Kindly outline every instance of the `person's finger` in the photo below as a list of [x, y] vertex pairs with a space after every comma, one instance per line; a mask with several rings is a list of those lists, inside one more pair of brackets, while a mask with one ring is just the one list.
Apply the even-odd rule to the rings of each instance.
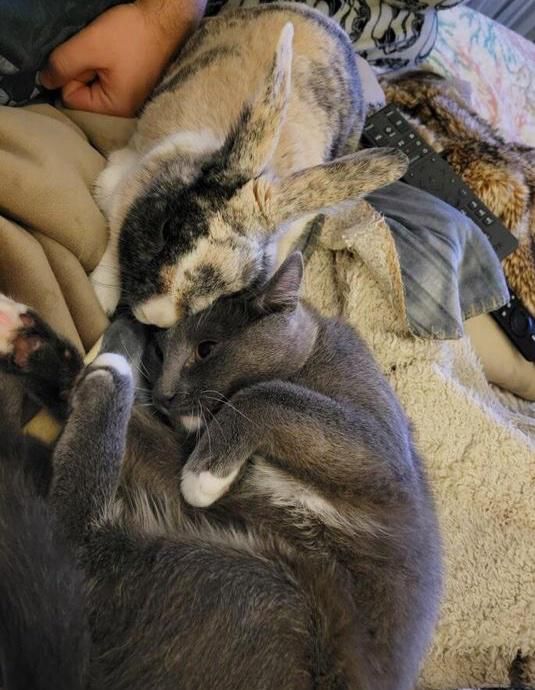
[[40, 74], [41, 84], [48, 89], [54, 89], [62, 87], [70, 81], [76, 78], [82, 81], [86, 81], [80, 76], [94, 70], [100, 65], [95, 64], [95, 53], [88, 44], [88, 34], [83, 30], [64, 43], [57, 47], [50, 55], [47, 64]]
[[94, 112], [112, 114], [112, 105], [108, 96], [102, 87], [102, 83], [98, 80], [88, 84], [74, 80], [65, 85], [62, 91], [62, 98], [63, 102], [68, 108]]

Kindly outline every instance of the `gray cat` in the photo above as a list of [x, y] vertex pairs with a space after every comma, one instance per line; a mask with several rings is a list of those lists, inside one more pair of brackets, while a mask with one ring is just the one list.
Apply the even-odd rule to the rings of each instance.
[[[141, 363], [137, 361], [145, 345], [143, 326], [125, 321], [113, 324], [105, 346], [119, 343], [154, 384], [154, 401], [166, 424], [138, 404], [131, 415], [134, 392], [132, 369], [118, 354], [103, 354], [79, 375], [72, 348], [52, 333], [33, 312], [6, 300], [0, 301], [0, 351], [4, 367], [25, 378], [28, 389], [41, 399], [58, 399], [57, 414], [63, 414], [65, 395], [73, 387], [66, 427], [52, 455], [53, 470], [45, 503], [26, 482], [21, 505], [37, 502], [50, 513], [42, 541], [30, 538], [37, 526], [2, 514], [2, 539], [16, 556], [0, 575], [0, 600], [19, 600], [18, 647], [11, 657], [2, 656], [8, 690], [30, 686], [18, 681], [17, 669], [36, 669], [31, 687], [169, 688], [229, 690], [295, 688], [408, 690], [413, 686], [436, 619], [441, 584], [439, 539], [433, 505], [405, 415], [362, 341], [346, 324], [323, 318], [298, 299], [303, 261], [293, 254], [261, 289], [219, 299], [211, 307], [158, 336], [162, 355], [152, 340]], [[26, 592], [28, 577], [17, 554], [28, 543], [36, 552], [32, 560], [44, 563], [33, 576], [42, 585], [41, 614], [33, 617], [47, 631], [73, 625], [72, 595], [62, 602], [45, 576], [65, 557], [64, 538], [76, 559], [72, 580], [86, 606], [91, 646], [82, 634], [72, 664], [85, 672], [78, 684], [59, 679], [65, 636], [41, 637], [39, 646], [30, 635], [32, 599]], [[14, 617], [0, 612], [0, 641], [3, 651], [13, 635]], [[55, 652], [48, 657], [48, 681], [39, 673], [47, 647]], [[41, 552], [51, 542], [49, 563]]]

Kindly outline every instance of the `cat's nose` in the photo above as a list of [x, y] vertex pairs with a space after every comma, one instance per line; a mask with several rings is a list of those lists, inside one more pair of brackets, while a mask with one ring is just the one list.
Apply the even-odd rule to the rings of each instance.
[[161, 412], [166, 415], [168, 415], [172, 404], [176, 396], [174, 393], [168, 393], [161, 391], [155, 391], [153, 394], [153, 401], [156, 408]]

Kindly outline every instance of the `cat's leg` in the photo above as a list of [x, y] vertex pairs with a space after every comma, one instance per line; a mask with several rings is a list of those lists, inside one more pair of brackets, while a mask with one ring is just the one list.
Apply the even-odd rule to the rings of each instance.
[[255, 453], [267, 455], [295, 477], [313, 485], [332, 487], [334, 492], [341, 495], [356, 490], [364, 490], [367, 483], [379, 481], [392, 471], [382, 460], [390, 448], [399, 455], [406, 440], [389, 433], [371, 414], [362, 410], [357, 414], [336, 401], [314, 391], [286, 382], [273, 381], [254, 385], [241, 391], [230, 399], [230, 403], [223, 406], [207, 427], [184, 468], [182, 479], [182, 492], [188, 502], [201, 508], [210, 505], [226, 493], [249, 458]]
[[[115, 353], [123, 356], [131, 366], [133, 379], [137, 391], [149, 394], [150, 381], [147, 381], [148, 371], [143, 362], [146, 346], [149, 340], [149, 328], [125, 314], [121, 314], [114, 319], [103, 335], [100, 353]], [[136, 394], [136, 398], [147, 403], [152, 397]]]
[[75, 386], [71, 401], [72, 410], [53, 455], [54, 475], [50, 495], [50, 500], [66, 531], [67, 536], [75, 543], [79, 543], [112, 500], [115, 494], [125, 447], [127, 428], [133, 401], [133, 385], [131, 367], [121, 355], [105, 353], [98, 356], [86, 370]]
[[67, 412], [69, 395], [75, 380], [83, 366], [81, 355], [72, 344], [59, 336], [30, 308], [0, 294], [0, 368], [23, 379], [26, 390], [32, 398], [46, 407], [59, 418], [64, 418]]

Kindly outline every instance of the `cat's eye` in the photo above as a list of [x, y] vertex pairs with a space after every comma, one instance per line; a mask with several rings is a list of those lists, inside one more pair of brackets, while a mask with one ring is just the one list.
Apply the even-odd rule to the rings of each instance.
[[199, 343], [196, 350], [196, 356], [198, 360], [202, 360], [207, 358], [209, 356], [216, 344], [216, 342], [207, 340]]

